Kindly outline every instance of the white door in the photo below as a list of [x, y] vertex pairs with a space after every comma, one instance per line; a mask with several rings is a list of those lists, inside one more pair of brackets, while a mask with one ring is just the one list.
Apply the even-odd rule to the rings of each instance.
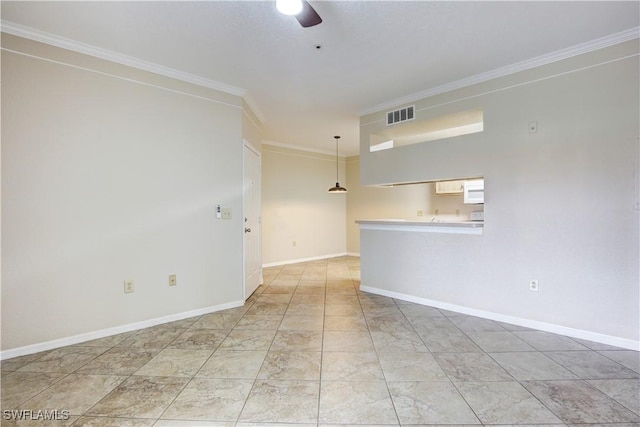
[[244, 159], [243, 163], [244, 175], [243, 192], [244, 226], [244, 271], [245, 275], [244, 292], [244, 299], [248, 299], [261, 283], [261, 201], [260, 197], [261, 179], [261, 160], [259, 152], [246, 141], [244, 141]]

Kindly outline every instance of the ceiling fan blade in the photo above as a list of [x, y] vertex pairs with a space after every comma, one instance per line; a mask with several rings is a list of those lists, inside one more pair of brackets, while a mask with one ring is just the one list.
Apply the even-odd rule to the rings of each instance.
[[303, 8], [301, 12], [295, 16], [303, 28], [311, 27], [319, 24], [323, 21], [321, 18], [312, 6], [305, 0], [302, 0]]

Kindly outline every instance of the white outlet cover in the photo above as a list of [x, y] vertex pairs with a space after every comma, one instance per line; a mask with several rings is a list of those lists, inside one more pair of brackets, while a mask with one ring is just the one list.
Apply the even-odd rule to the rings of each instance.
[[132, 280], [125, 280], [124, 283], [124, 292], [126, 293], [130, 293], [134, 292], [135, 288], [134, 281]]

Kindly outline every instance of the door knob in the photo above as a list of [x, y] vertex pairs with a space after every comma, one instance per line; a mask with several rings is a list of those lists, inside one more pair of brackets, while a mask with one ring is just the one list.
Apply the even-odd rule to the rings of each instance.
[[246, 228], [244, 229], [245, 233], [247, 233], [251, 232], [251, 228]]

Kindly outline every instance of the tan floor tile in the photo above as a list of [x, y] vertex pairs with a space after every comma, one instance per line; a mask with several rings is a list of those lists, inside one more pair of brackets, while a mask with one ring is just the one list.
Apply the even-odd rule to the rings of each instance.
[[234, 329], [269, 330], [277, 330], [282, 320], [283, 316], [281, 315], [252, 315], [248, 314], [244, 315], [236, 325]]
[[236, 329], [231, 331], [219, 347], [220, 350], [268, 350], [277, 331], [244, 330]]
[[71, 373], [85, 365], [109, 349], [105, 347], [86, 347], [70, 346], [57, 349], [52, 351], [32, 362], [20, 368], [19, 371], [28, 372], [52, 372]]
[[363, 316], [325, 316], [324, 325], [324, 329], [327, 331], [358, 331], [360, 332], [367, 331], [367, 324]]
[[435, 355], [436, 359], [440, 365], [453, 381], [510, 381], [514, 378], [489, 356], [484, 353], [441, 353]]
[[192, 380], [171, 404], [161, 417], [168, 419], [184, 420], [236, 421], [253, 385], [253, 380], [227, 379], [213, 379], [197, 378]]
[[319, 381], [266, 380], [257, 380], [248, 398], [238, 421], [247, 422], [303, 423], [308, 422], [317, 423], [318, 411]]
[[66, 375], [63, 373], [45, 373], [23, 372], [11, 372], [2, 378], [1, 387], [1, 401], [3, 410], [18, 409], [18, 405], [28, 400], [54, 384]]
[[148, 376], [171, 377], [192, 377], [213, 353], [213, 350], [188, 350], [167, 348], [161, 351], [157, 354], [148, 362], [135, 372], [135, 375]]
[[16, 357], [0, 361], [2, 371], [15, 371], [24, 366], [34, 361], [35, 361], [51, 352], [49, 351], [46, 351], [38, 353]]
[[153, 377], [133, 376], [123, 382], [91, 409], [85, 415], [131, 418], [158, 418], [186, 385], [190, 378], [172, 377]]
[[389, 389], [400, 421], [403, 425], [416, 424], [420, 425], [435, 424], [456, 424], [460, 425], [471, 424], [481, 424], [471, 409], [450, 382], [389, 382]]
[[198, 377], [228, 379], [255, 379], [262, 365], [267, 353], [266, 351], [230, 351], [219, 349], [209, 358], [196, 375]]
[[322, 381], [376, 381], [385, 379], [377, 355], [373, 353], [339, 352], [324, 352], [322, 359]]
[[160, 350], [156, 349], [144, 349], [120, 347], [116, 347], [109, 350], [91, 361], [75, 372], [85, 374], [122, 375], [131, 375], [150, 360]]
[[291, 315], [314, 316], [322, 316], [324, 313], [324, 303], [308, 304], [298, 304], [290, 303], [286, 311], [285, 315]]
[[322, 351], [322, 331], [295, 331], [279, 330], [276, 335], [270, 350], [289, 351]]
[[213, 329], [230, 330], [235, 326], [242, 316], [243, 315], [237, 314], [232, 314], [212, 313], [203, 316], [192, 325], [190, 329]]
[[148, 349], [161, 349], [169, 344], [185, 330], [183, 329], [173, 329], [148, 328], [139, 331], [117, 345], [119, 347], [143, 348]]
[[321, 352], [294, 352], [270, 351], [266, 357], [258, 375], [259, 379], [305, 380], [320, 380]]
[[286, 311], [288, 307], [289, 303], [263, 302], [256, 302], [246, 313], [246, 315], [283, 315]]
[[326, 280], [301, 280], [298, 285], [298, 287], [295, 292], [302, 294], [313, 294], [324, 295], [326, 288]]
[[108, 347], [112, 347], [119, 344], [126, 339], [134, 335], [138, 331], [132, 331], [124, 333], [113, 335], [77, 344], [76, 346], [81, 346], [88, 347], [86, 346]]
[[457, 388], [483, 424], [488, 424], [550, 424], [562, 422], [555, 415], [519, 383], [513, 381], [509, 382], [467, 382], [457, 383]]
[[302, 315], [291, 315], [287, 314], [284, 317], [278, 329], [281, 330], [311, 330], [320, 331], [323, 329], [324, 321], [324, 317], [321, 315], [310, 315], [306, 316]]
[[259, 296], [256, 300], [257, 303], [288, 303], [291, 301], [293, 294], [291, 293], [266, 293], [268, 294], [263, 294]]
[[222, 342], [228, 334], [229, 330], [205, 329], [188, 329], [173, 340], [167, 347], [172, 348], [190, 350], [215, 350]]
[[528, 390], [548, 408], [554, 412], [562, 421], [568, 424], [593, 424], [616, 423], [640, 423], [640, 417], [622, 405], [587, 383], [580, 380], [559, 380], [557, 381], [532, 381], [523, 383]]
[[627, 408], [640, 415], [640, 379], [609, 379], [607, 380], [591, 380], [587, 382]]
[[85, 427], [150, 427], [155, 426], [155, 419], [129, 418], [99, 417], [83, 416], [73, 424], [74, 427], [78, 426]]
[[76, 374], [72, 374], [65, 377], [55, 384], [22, 405], [26, 408], [63, 408], [69, 411], [71, 415], [82, 415], [127, 378], [126, 376], [91, 375]]
[[326, 303], [324, 314], [327, 316], [364, 316], [360, 305], [350, 304], [332, 304]]
[[292, 304], [316, 304], [323, 305], [325, 301], [324, 293], [301, 293], [297, 290], [290, 302]]
[[371, 352], [375, 351], [369, 332], [341, 331], [324, 331], [323, 350], [326, 351], [336, 351], [367, 352]]
[[448, 377], [437, 362], [432, 354], [421, 352], [406, 352], [402, 353], [380, 353], [379, 358], [385, 377], [387, 381], [448, 381]]
[[428, 350], [418, 335], [414, 331], [405, 329], [399, 329], [392, 331], [371, 331], [370, 334], [377, 352], [382, 353], [423, 352], [427, 352]]
[[327, 424], [399, 424], [385, 381], [350, 382], [332, 381], [322, 381], [321, 385], [320, 402], [319, 422]]
[[293, 294], [296, 290], [296, 288], [292, 286], [280, 286], [272, 284], [268, 285], [263, 292], [263, 295], [268, 294], [280, 294], [278, 293]]

